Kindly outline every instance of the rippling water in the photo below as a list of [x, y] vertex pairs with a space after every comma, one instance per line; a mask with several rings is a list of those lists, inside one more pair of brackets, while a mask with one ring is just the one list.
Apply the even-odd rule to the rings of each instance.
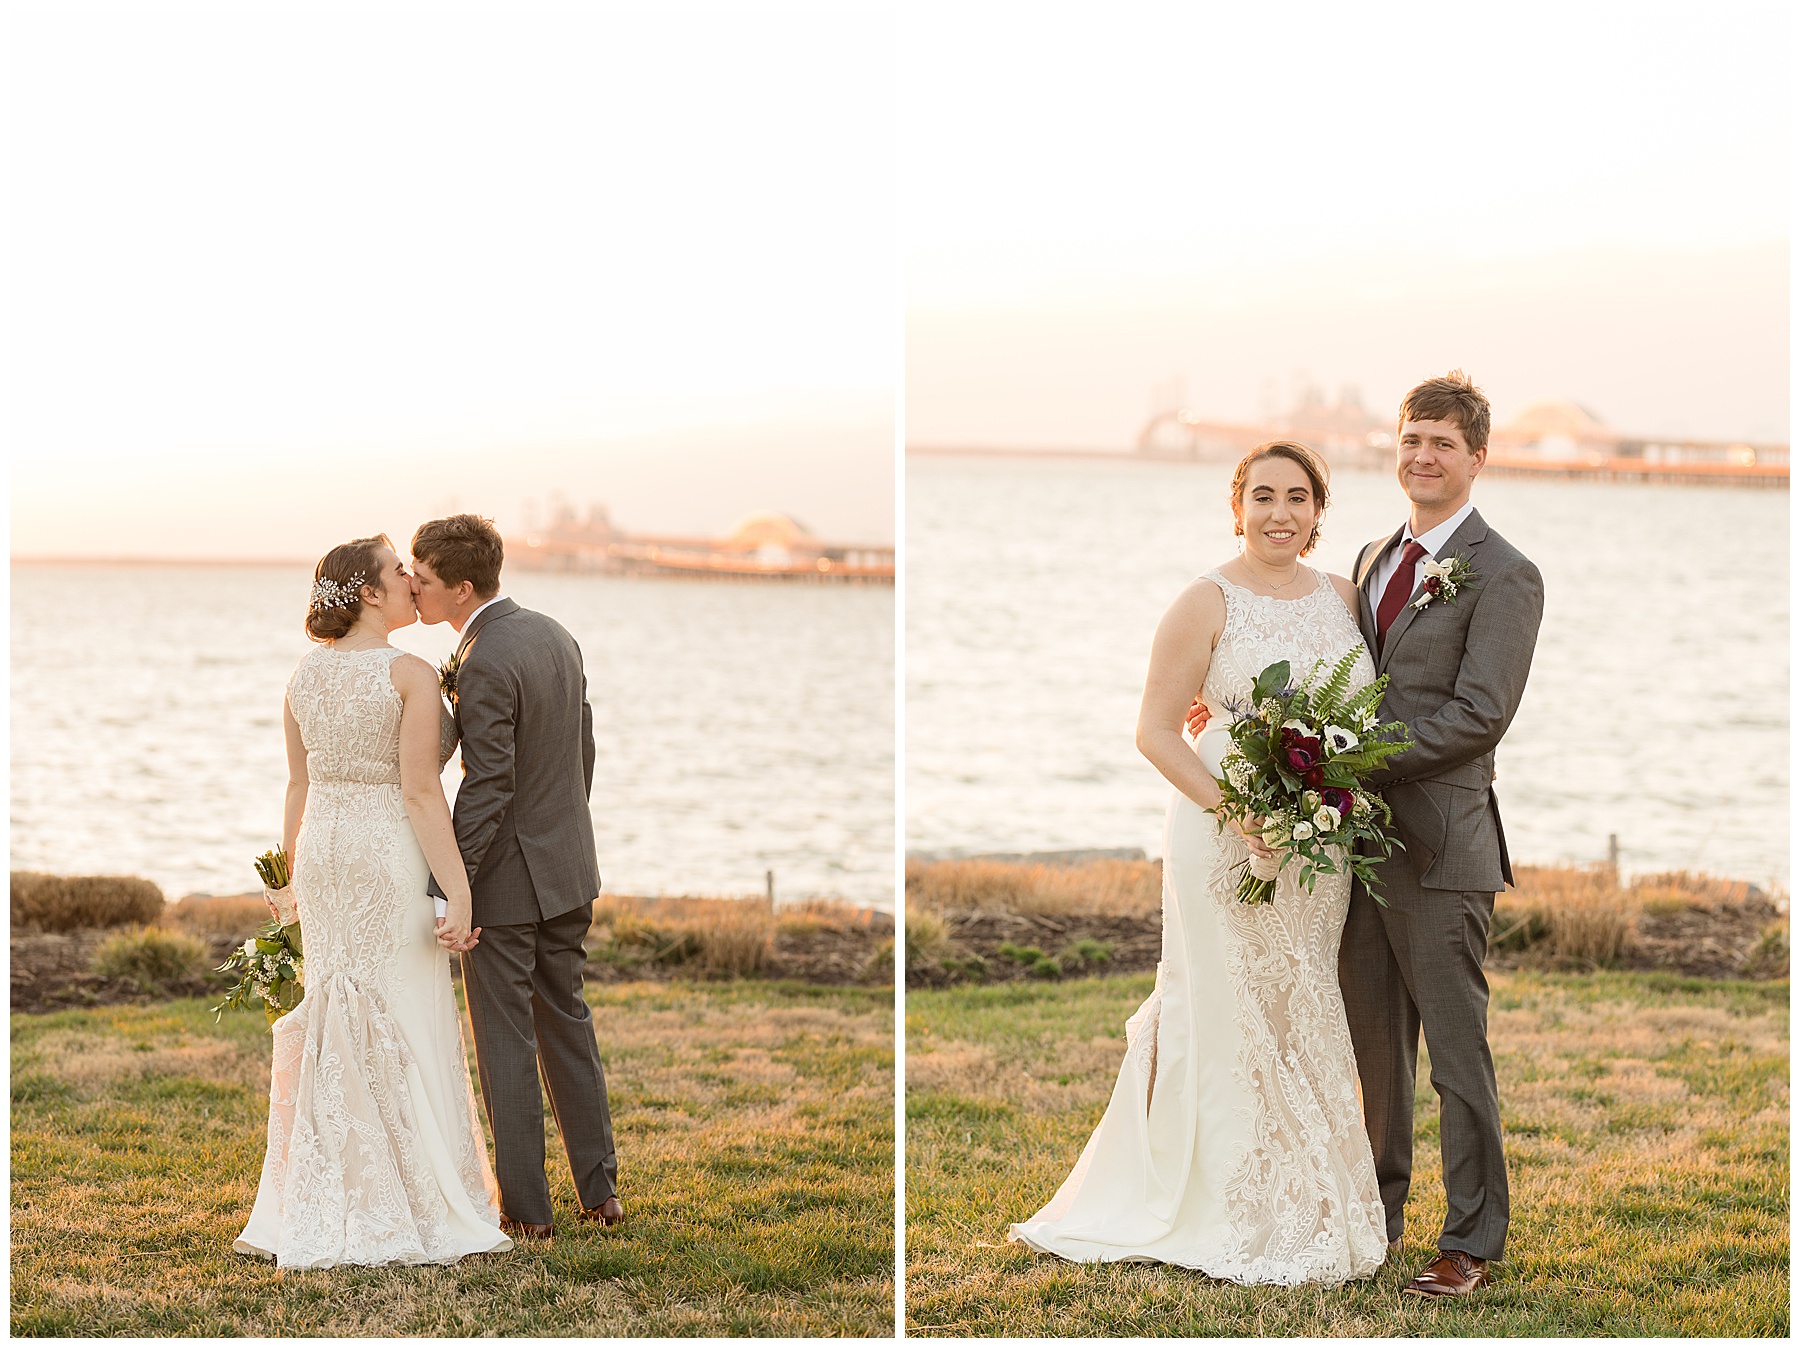
[[[599, 751], [592, 802], [604, 887], [619, 893], [758, 893], [772, 868], [778, 897], [837, 896], [892, 910], [894, 861], [893, 591], [885, 588], [661, 582], [521, 572], [507, 577], [507, 594], [560, 620], [582, 645]], [[280, 710], [286, 679], [309, 646], [299, 627], [311, 572], [300, 568], [25, 564], [12, 568], [12, 864], [15, 869], [147, 875], [173, 895], [242, 892], [256, 883], [249, 859], [279, 841], [285, 766]], [[451, 628], [417, 626], [396, 633], [393, 641], [438, 663], [455, 647]], [[444, 781], [453, 790], [461, 769], [453, 759]]]
[[[1226, 465], [912, 457], [907, 462], [907, 847], [913, 851], [964, 852], [1132, 846], [1157, 854], [1169, 788], [1134, 748], [1133, 734], [1151, 636], [1165, 607], [1189, 580], [1234, 554]], [[1688, 868], [1786, 885], [1789, 872], [1787, 492], [1527, 480], [1480, 479], [1475, 499], [1487, 522], [1536, 561], [1546, 578], [1546, 611], [1528, 691], [1499, 753], [1498, 792], [1512, 856], [1527, 863], [1602, 859], [1615, 832], [1627, 871]], [[1405, 499], [1387, 473], [1342, 471], [1333, 478], [1334, 503], [1312, 564], [1347, 575], [1359, 545], [1404, 521]]]

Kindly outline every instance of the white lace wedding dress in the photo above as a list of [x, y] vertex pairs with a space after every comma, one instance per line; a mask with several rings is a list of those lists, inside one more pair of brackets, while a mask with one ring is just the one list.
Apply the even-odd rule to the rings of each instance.
[[[1337, 954], [1349, 896], [1348, 876], [1321, 876], [1309, 895], [1285, 867], [1271, 904], [1248, 907], [1235, 899], [1236, 867], [1250, 855], [1242, 838], [1177, 791], [1167, 814], [1164, 839], [1163, 954], [1155, 990], [1127, 1023], [1127, 1053], [1107, 1110], [1066, 1181], [1042, 1212], [1011, 1227], [1011, 1239], [1076, 1262], [1157, 1261], [1241, 1283], [1333, 1284], [1373, 1273], [1386, 1257], [1384, 1214], [1356, 1091], [1356, 1068], [1337, 977]], [[1316, 589], [1293, 601], [1260, 596], [1210, 572], [1225, 593], [1228, 617], [1202, 690], [1214, 718], [1207, 732], [1207, 755], [1216, 766], [1229, 718], [1227, 703], [1248, 704], [1255, 675], [1285, 658], [1299, 679], [1321, 658], [1329, 666], [1362, 641], [1356, 623], [1328, 580], [1315, 571]], [[1353, 687], [1374, 680], [1367, 653], [1357, 663]]]
[[[322, 646], [304, 658], [288, 684], [288, 699], [306, 746], [309, 786], [292, 879], [306, 948], [303, 1000], [275, 1024], [266, 1156], [252, 1216], [233, 1248], [294, 1268], [443, 1262], [512, 1245], [498, 1227], [497, 1190], [475, 1111], [447, 955], [434, 939], [434, 903], [427, 893], [429, 871], [403, 805], [399, 764], [400, 697], [390, 678], [391, 648], [344, 652]], [[455, 745], [447, 710], [442, 759]]]

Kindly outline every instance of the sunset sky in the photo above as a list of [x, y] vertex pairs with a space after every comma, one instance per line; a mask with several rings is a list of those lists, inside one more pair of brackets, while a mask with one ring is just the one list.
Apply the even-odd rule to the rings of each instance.
[[603, 500], [627, 529], [720, 532], [752, 508], [782, 509], [830, 537], [892, 539], [896, 313], [891, 19], [875, 10], [529, 11], [369, 5], [353, 9], [15, 10], [12, 17], [13, 200], [12, 547], [14, 555], [316, 556], [326, 543], [376, 528], [401, 533], [452, 503], [516, 526], [555, 489], [580, 506]]
[[1575, 399], [1621, 430], [1786, 440], [1790, 43], [1784, 7], [1773, 4], [1590, 6], [1530, 5], [1222, 6], [1045, 9], [1029, 22], [1008, 8], [912, 8], [903, 27], [902, 203], [907, 267], [907, 439], [909, 444], [1126, 447], [1154, 409], [1158, 390], [1180, 379], [1189, 405], [1217, 418], [1255, 418], [1271, 398], [1285, 407], [1297, 382], [1358, 386], [1368, 407], [1388, 410], [1416, 379], [1462, 365], [1488, 390], [1501, 420], [1539, 398]]

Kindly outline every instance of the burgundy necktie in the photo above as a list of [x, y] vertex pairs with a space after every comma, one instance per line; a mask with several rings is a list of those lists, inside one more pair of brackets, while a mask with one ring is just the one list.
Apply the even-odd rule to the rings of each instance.
[[1400, 564], [1390, 578], [1381, 598], [1377, 614], [1378, 651], [1385, 646], [1385, 639], [1391, 625], [1408, 599], [1414, 586], [1414, 579], [1417, 562], [1428, 554], [1426, 549], [1415, 540], [1407, 540]]

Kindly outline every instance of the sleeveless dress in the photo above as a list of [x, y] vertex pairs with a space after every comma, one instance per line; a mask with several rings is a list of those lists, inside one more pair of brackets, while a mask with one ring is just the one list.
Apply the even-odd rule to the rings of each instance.
[[[1356, 1067], [1337, 978], [1337, 955], [1349, 900], [1348, 875], [1320, 875], [1311, 894], [1299, 886], [1294, 865], [1282, 869], [1272, 903], [1249, 907], [1235, 899], [1236, 867], [1250, 855], [1242, 838], [1177, 790], [1167, 813], [1164, 838], [1163, 951], [1155, 990], [1126, 1024], [1127, 1052], [1107, 1109], [1073, 1171], [1044, 1210], [1011, 1228], [1009, 1238], [1076, 1262], [1141, 1261], [1174, 1264], [1238, 1283], [1333, 1284], [1371, 1275], [1386, 1258], [1385, 1218], [1356, 1090]], [[1235, 585], [1215, 571], [1206, 574], [1224, 590], [1228, 616], [1205, 679], [1203, 698], [1214, 715], [1199, 750], [1214, 767], [1228, 742], [1226, 703], [1247, 704], [1256, 674], [1283, 658], [1301, 679], [1320, 658], [1329, 666], [1362, 641], [1357, 624], [1327, 578], [1315, 571], [1316, 589], [1295, 600], [1278, 600]], [[1352, 687], [1374, 681], [1367, 653], [1356, 664]]]
[[[400, 697], [391, 680], [392, 648], [343, 652], [320, 646], [301, 661], [286, 691], [307, 752], [308, 790], [292, 881], [305, 944], [304, 996], [275, 1026], [267, 1146], [255, 1206], [233, 1249], [295, 1268], [451, 1262], [469, 1254], [511, 1248], [498, 1226], [498, 1193], [476, 1117], [447, 952], [436, 944], [428, 868], [404, 807], [399, 766]], [[454, 726], [444, 708], [441, 760], [455, 747]]]

